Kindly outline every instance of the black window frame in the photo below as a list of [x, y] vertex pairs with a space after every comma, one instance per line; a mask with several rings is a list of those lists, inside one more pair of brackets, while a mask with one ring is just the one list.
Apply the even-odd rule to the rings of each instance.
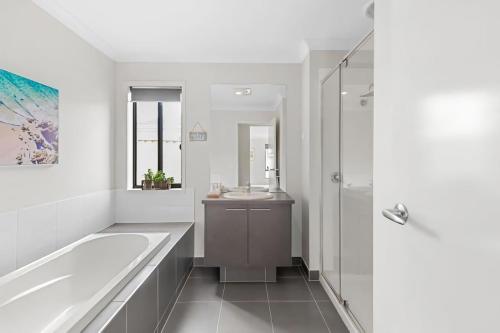
[[[137, 101], [132, 101], [132, 138], [133, 144], [132, 155], [132, 185], [134, 189], [142, 189], [142, 177], [138, 178], [137, 161]], [[158, 161], [157, 170], [163, 171], [163, 102], [157, 102], [157, 144], [158, 142], [157, 153]], [[170, 188], [182, 188], [182, 182], [180, 183], [173, 183]], [[182, 140], [180, 144], [181, 153], [182, 155]], [[138, 180], [141, 182], [138, 185]], [[182, 158], [181, 161], [182, 164]]]

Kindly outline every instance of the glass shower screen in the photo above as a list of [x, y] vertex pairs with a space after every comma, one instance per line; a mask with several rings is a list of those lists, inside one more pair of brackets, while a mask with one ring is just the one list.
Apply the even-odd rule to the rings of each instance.
[[338, 177], [340, 169], [339, 161], [340, 145], [339, 139], [340, 85], [340, 70], [338, 69], [323, 81], [322, 88], [322, 116], [322, 202], [321, 210], [322, 218], [322, 233], [321, 237], [322, 255], [322, 274], [336, 295], [340, 298], [340, 234], [339, 179]]
[[322, 145], [321, 255], [322, 276], [353, 319], [364, 332], [372, 332], [373, 264], [373, 202], [373, 100], [374, 96], [373, 55], [373, 34], [367, 38], [322, 83], [321, 89]]

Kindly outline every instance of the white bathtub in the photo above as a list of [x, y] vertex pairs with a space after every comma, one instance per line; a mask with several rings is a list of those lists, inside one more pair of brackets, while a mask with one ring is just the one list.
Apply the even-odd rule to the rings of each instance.
[[152, 258], [170, 238], [168, 233], [136, 233], [132, 234], [96, 234], [90, 235], [26, 266], [0, 278], [0, 332], [10, 333], [47, 332], [80, 332]]

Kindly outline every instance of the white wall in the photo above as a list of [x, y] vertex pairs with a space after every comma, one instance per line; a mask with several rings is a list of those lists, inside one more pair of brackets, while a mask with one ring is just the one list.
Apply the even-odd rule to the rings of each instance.
[[209, 140], [210, 160], [210, 169], [211, 175], [216, 175], [220, 176], [220, 181], [226, 186], [233, 187], [238, 185], [238, 123], [259, 124], [270, 124], [273, 118], [277, 117], [276, 112], [268, 111], [229, 111], [211, 110], [211, 131]]
[[301, 238], [302, 258], [309, 267], [309, 246], [310, 242], [309, 237], [309, 171], [310, 131], [310, 79], [310, 55], [307, 55], [302, 65], [301, 71], [302, 85], [302, 101], [301, 124], [301, 128], [302, 132], [301, 137], [301, 152], [302, 156], [301, 167], [301, 185], [302, 189], [301, 194]]
[[302, 65], [302, 94], [303, 98], [302, 115], [302, 153], [303, 157], [302, 164], [302, 183], [303, 187], [302, 196], [302, 239], [303, 257], [310, 270], [318, 270], [320, 267], [320, 220], [321, 156], [321, 123], [320, 100], [320, 72], [326, 68], [334, 68], [342, 59], [346, 53], [345, 51], [311, 51]]
[[0, 167], [0, 173], [0, 212], [57, 200], [112, 188], [112, 176], [113, 156], [111, 152], [113, 138], [112, 134], [114, 63], [28, 0], [3, 0], [0, 15], [0, 30], [3, 31], [0, 61], [1, 68], [59, 89], [60, 96], [59, 107], [59, 129], [60, 154], [59, 165], [46, 166]]
[[[118, 188], [126, 189], [126, 141], [126, 113], [127, 87], [131, 81], [173, 81], [186, 83], [184, 92], [186, 119], [186, 132], [190, 131], [198, 120], [207, 131], [209, 141], [213, 132], [210, 126], [210, 86], [217, 83], [234, 84], [264, 83], [281, 85], [285, 85], [287, 90], [286, 123], [287, 132], [286, 177], [287, 191], [296, 201], [293, 210], [293, 245], [292, 252], [294, 256], [299, 256], [301, 252], [300, 245], [300, 229], [301, 207], [300, 201], [301, 185], [300, 113], [301, 105], [301, 64], [194, 64], [142, 63], [118, 63], [116, 71], [117, 90], [116, 101], [117, 110], [116, 117], [116, 183]], [[204, 240], [203, 234], [204, 226], [204, 213], [201, 201], [209, 190], [210, 173], [209, 164], [209, 142], [186, 142], [185, 146], [186, 156], [186, 172], [185, 187], [194, 189], [195, 195], [195, 256], [203, 256]]]
[[58, 166], [0, 167], [0, 276], [88, 234], [106, 227], [112, 222], [113, 186], [112, 124], [114, 100], [114, 63], [28, 0], [3, 0], [0, 15], [0, 29], [3, 33], [0, 60], [1, 68], [59, 89], [59, 128], [60, 156]]

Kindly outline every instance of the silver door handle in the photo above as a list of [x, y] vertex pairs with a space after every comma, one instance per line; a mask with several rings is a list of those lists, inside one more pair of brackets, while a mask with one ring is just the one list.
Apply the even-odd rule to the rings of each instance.
[[393, 209], [384, 209], [382, 212], [383, 216], [392, 221], [402, 225], [405, 225], [408, 219], [409, 215], [408, 211], [405, 205], [401, 203], [397, 203]]
[[339, 172], [335, 172], [331, 174], [330, 178], [333, 183], [339, 183], [341, 179], [340, 174]]

